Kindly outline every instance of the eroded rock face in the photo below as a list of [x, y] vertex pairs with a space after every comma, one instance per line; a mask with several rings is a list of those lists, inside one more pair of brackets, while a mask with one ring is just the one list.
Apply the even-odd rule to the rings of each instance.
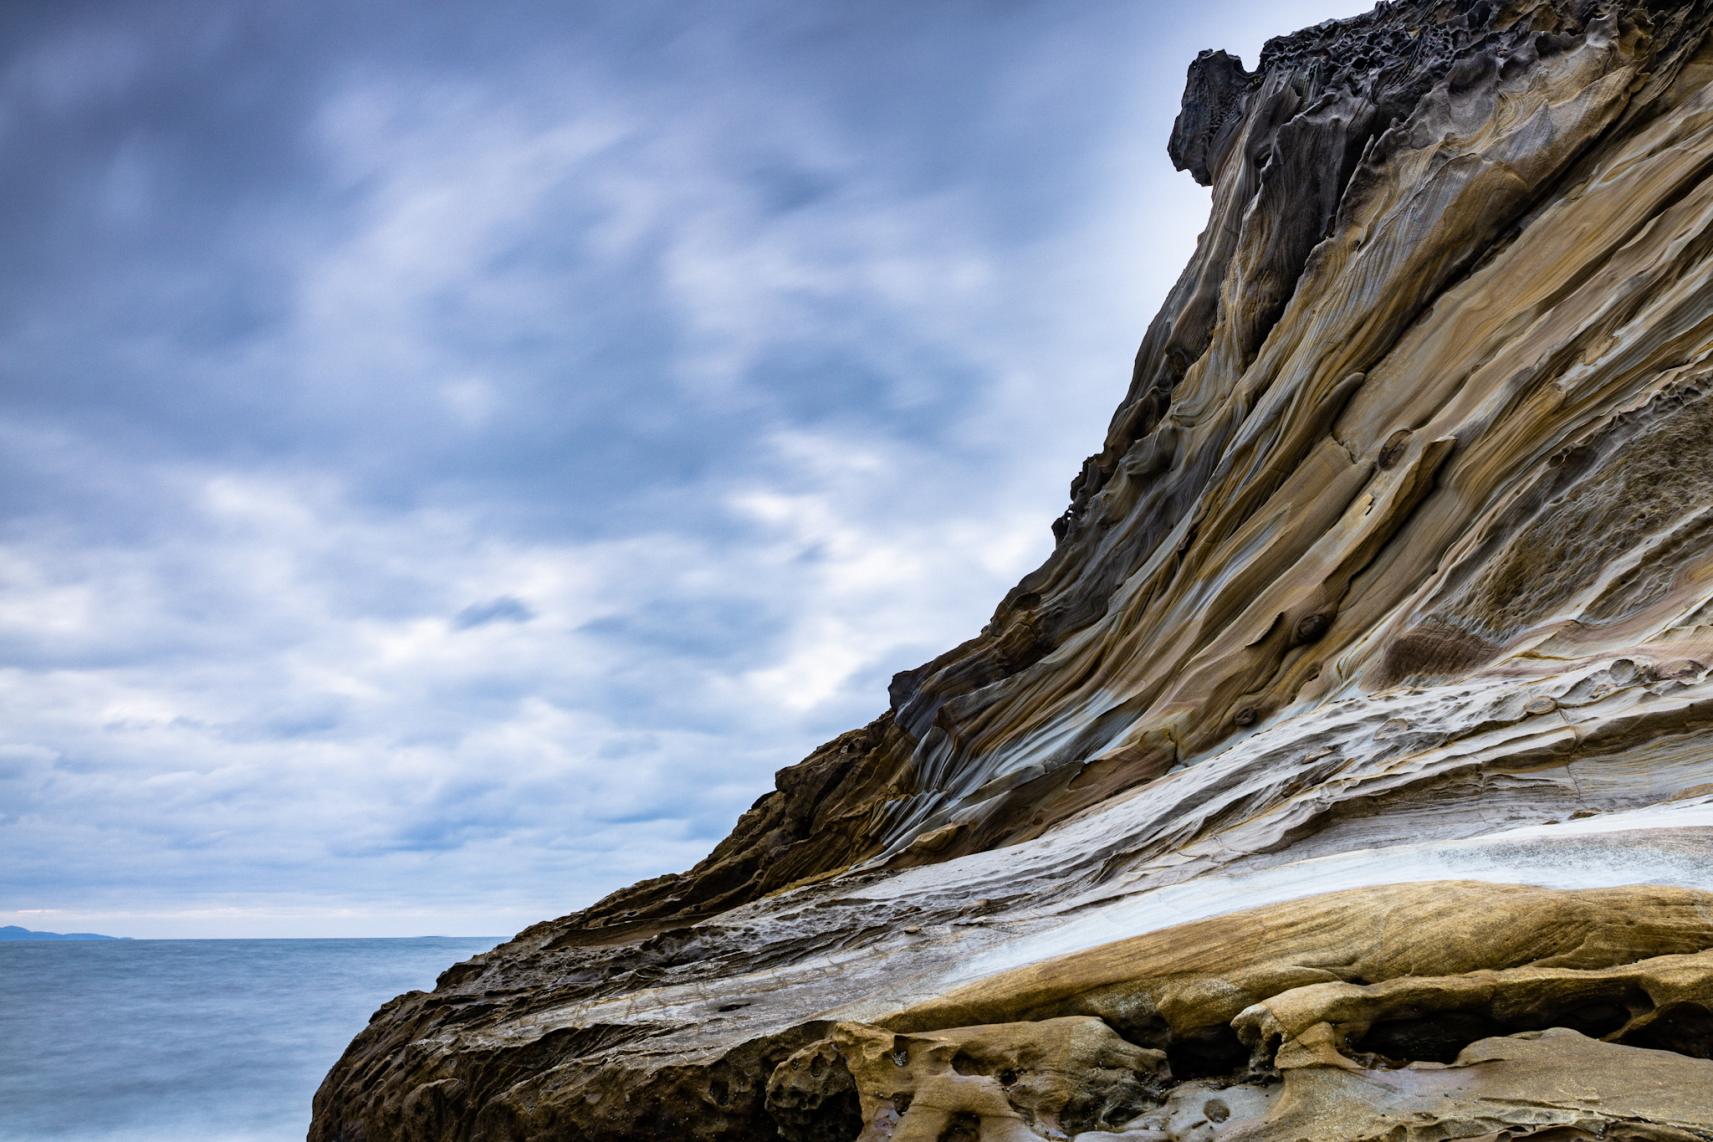
[[1196, 59], [1169, 152], [1214, 194], [1210, 226], [1144, 341], [1106, 441], [1077, 476], [1054, 554], [1006, 597], [980, 636], [894, 681], [888, 713], [791, 768], [704, 863], [528, 931], [381, 1009], [316, 1097], [315, 1142], [452, 1139], [1083, 1139], [1713, 1139], [1713, 91], [1713, 3], [1401, 0], [1270, 43], [1253, 73], [1222, 52]]

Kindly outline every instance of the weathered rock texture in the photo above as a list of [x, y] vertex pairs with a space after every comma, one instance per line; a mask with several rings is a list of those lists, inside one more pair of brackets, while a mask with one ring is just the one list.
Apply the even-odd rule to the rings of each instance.
[[1713, 87], [1712, 4], [1645, 0], [1403, 0], [1270, 43], [1253, 73], [1222, 52], [1196, 59], [1169, 153], [1213, 194], [1199, 249], [1147, 333], [1107, 439], [1076, 479], [1053, 556], [1008, 594], [980, 636], [894, 681], [889, 712], [788, 770], [705, 862], [534, 929], [384, 1007], [328, 1077], [316, 1100], [316, 1142], [451, 1139], [1569, 1139], [1713, 1139]]

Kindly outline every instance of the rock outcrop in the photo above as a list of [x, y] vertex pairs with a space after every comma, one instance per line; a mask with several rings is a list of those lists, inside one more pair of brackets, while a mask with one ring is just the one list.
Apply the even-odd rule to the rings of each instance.
[[1145, 336], [1109, 435], [1075, 480], [1052, 557], [1009, 593], [979, 636], [894, 681], [887, 713], [789, 769], [704, 862], [528, 931], [381, 1009], [317, 1094], [313, 1142], [467, 1139], [720, 1140], [1713, 1139], [1713, 41], [1707, 0], [1398, 0], [1269, 43], [1254, 72], [1222, 52], [1195, 60], [1169, 153], [1212, 192], [1212, 215], [1194, 256]]

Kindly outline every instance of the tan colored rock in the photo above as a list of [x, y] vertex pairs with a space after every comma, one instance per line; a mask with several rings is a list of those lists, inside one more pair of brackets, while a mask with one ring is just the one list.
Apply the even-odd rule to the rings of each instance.
[[1358, 1070], [1357, 1060], [1371, 1066], [1399, 1060], [1451, 1062], [1462, 1048], [1477, 1039], [1560, 1027], [1625, 1044], [1663, 1048], [1693, 1057], [1713, 1056], [1713, 953], [1657, 956], [1606, 968], [1528, 967], [1504, 970], [1482, 969], [1455, 976], [1403, 976], [1370, 985], [1316, 984], [1286, 991], [1245, 1009], [1231, 1022], [1238, 1035], [1282, 1069], [1319, 1063]]
[[[1392, 996], [1399, 1011], [1416, 995], [1452, 991], [1462, 987], [1503, 988], [1518, 1004], [1530, 980], [1636, 980], [1642, 962], [1673, 979], [1687, 973], [1690, 991], [1713, 989], [1713, 958], [1694, 954], [1713, 947], [1713, 893], [1646, 887], [1567, 892], [1512, 885], [1434, 882], [1356, 889], [1237, 912], [1114, 942], [983, 978], [887, 1018], [887, 1026], [903, 1029], [1079, 1014], [1098, 1017], [1137, 1042], [1157, 1043], [1191, 1060], [1188, 1070], [1241, 1065], [1257, 1042], [1306, 1029], [1304, 1006], [1313, 1014], [1339, 1002], [1382, 1009]], [[1661, 980], [1661, 1003], [1677, 994]]]
[[1073, 1135], [1129, 1120], [1160, 1102], [1169, 1082], [1164, 1053], [1129, 1044], [1098, 1018], [1067, 1017], [1038, 1021], [946, 1029], [911, 1035], [855, 1023], [838, 1024], [832, 1039], [860, 1091], [864, 1139], [935, 1140], [964, 1131], [971, 1137], [1017, 1140]]
[[1267, 1116], [1236, 1125], [1222, 1137], [1245, 1142], [1422, 1142], [1455, 1138], [1498, 1142], [1509, 1139], [1623, 1139], [1632, 1142], [1698, 1142], [1713, 1135], [1713, 1104], [1706, 1093], [1713, 1082], [1713, 1062], [1666, 1052], [1624, 1047], [1593, 1040], [1567, 1029], [1555, 1028], [1541, 1032], [1477, 1041], [1448, 1064], [1418, 1064], [1394, 1070], [1294, 1069], [1286, 1072], [1282, 1091]]

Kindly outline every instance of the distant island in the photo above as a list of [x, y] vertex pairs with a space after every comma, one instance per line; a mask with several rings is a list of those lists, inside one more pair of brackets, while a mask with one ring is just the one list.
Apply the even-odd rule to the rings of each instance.
[[92, 933], [58, 933], [32, 930], [14, 925], [0, 926], [0, 941], [97, 941], [125, 939], [127, 937], [118, 937]]

